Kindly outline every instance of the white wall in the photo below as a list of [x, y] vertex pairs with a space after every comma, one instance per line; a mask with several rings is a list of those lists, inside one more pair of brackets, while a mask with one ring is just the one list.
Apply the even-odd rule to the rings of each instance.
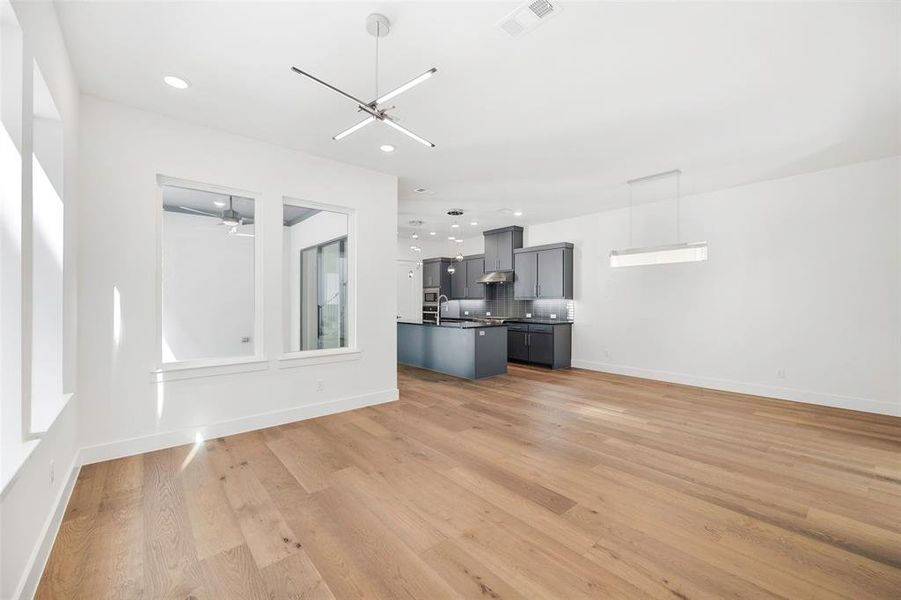
[[[163, 215], [162, 229], [163, 277], [163, 359], [169, 362], [254, 355], [254, 238], [227, 234], [216, 218], [165, 211]], [[253, 234], [254, 225], [241, 227], [241, 233]], [[251, 338], [249, 342], [241, 342], [244, 337]]]
[[[21, 395], [29, 390], [22, 388], [23, 378], [30, 380], [31, 374], [27, 354], [16, 354], [25, 365], [10, 365], [8, 350], [22, 339], [10, 340], [4, 324], [2, 420], [2, 465], [4, 486], [0, 493], [0, 598], [29, 597], [36, 584], [57, 528], [59, 519], [77, 470], [79, 398], [77, 393], [60, 412], [39, 441], [24, 441], [21, 434]], [[24, 34], [26, 86], [24, 97], [23, 155], [27, 157], [31, 154], [31, 90], [32, 57], [37, 61], [63, 122], [64, 156], [64, 297], [63, 384], [65, 392], [76, 393], [76, 340], [77, 240], [79, 93], [52, 3], [13, 2], [15, 11]], [[31, 158], [24, 162], [22, 194], [28, 198], [31, 193]], [[26, 286], [22, 300], [27, 307], [32, 302]], [[12, 370], [19, 373], [15, 382], [7, 377]], [[50, 478], [50, 463], [54, 465], [55, 478]], [[4, 288], [4, 303], [9, 299]], [[20, 321], [19, 330], [27, 325]], [[4, 318], [9, 316], [4, 305]]]
[[[901, 283], [901, 254], [899, 250], [899, 158], [895, 157], [683, 198], [683, 241], [709, 241], [709, 261], [702, 263], [611, 269], [608, 260], [609, 250], [628, 246], [628, 210], [620, 209], [526, 228], [525, 245], [567, 241], [575, 244], [575, 315], [573, 358], [574, 366], [901, 416]], [[644, 215], [671, 211], [671, 204], [643, 208]], [[636, 244], [647, 231], [636, 210]]]
[[[80, 337], [81, 412], [86, 460], [96, 460], [192, 440], [196, 430], [205, 435], [215, 435], [396, 398], [394, 293], [383, 285], [383, 269], [395, 256], [396, 178], [83, 96], [81, 151], [82, 164], [79, 313], [81, 328], [91, 333]], [[157, 367], [156, 268], [156, 221], [159, 209], [157, 174], [252, 192], [256, 200], [255, 229], [263, 248], [263, 339], [258, 341], [267, 360], [260, 371], [151, 383], [151, 371]], [[282, 207], [283, 197], [351, 207], [356, 210], [357, 273], [357, 319], [358, 359], [288, 368], [276, 360], [284, 350]], [[122, 321], [120, 345], [112, 344], [112, 289], [120, 290]], [[317, 392], [317, 380], [322, 380], [324, 389]]]

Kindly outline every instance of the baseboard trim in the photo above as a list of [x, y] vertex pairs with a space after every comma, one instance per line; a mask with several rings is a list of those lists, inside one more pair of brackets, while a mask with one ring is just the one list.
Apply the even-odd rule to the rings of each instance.
[[13, 598], [33, 598], [59, 530], [65, 510], [71, 497], [81, 466], [80, 452], [76, 454], [71, 464], [67, 481], [61, 488], [56, 500], [54, 509], [45, 522], [39, 545], [37, 544], [27, 564], [25, 575], [22, 579]]
[[589, 370], [681, 384], [803, 403], [901, 417], [901, 405], [882, 401], [829, 394], [820, 392], [773, 386], [723, 379], [647, 369], [636, 367], [582, 360], [572, 360], [572, 366]]
[[212, 424], [159, 433], [82, 448], [81, 453], [81, 464], [84, 465], [163, 449], [194, 442], [198, 432], [206, 439], [236, 434], [375, 405], [394, 401], [399, 398], [399, 391], [395, 388], [372, 393], [333, 400], [219, 422]]

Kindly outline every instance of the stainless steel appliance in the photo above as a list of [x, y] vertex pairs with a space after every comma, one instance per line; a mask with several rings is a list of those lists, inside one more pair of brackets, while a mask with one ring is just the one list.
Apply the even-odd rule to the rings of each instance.
[[424, 322], [437, 323], [438, 316], [440, 288], [424, 288], [423, 291], [422, 314], [422, 321]]
[[438, 298], [440, 293], [440, 289], [436, 287], [432, 288], [423, 288], [423, 306], [437, 306], [438, 302]]

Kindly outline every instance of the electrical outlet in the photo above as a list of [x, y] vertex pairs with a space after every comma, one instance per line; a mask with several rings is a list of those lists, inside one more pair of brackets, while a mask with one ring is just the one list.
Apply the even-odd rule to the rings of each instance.
[[464, 315], [467, 316], [470, 314], [468, 310], [466, 310], [465, 312], [464, 310]]
[[324, 391], [325, 386], [324, 385], [324, 380], [320, 379], [319, 378], [316, 382], [316, 392], [320, 392]]
[[54, 483], [55, 479], [55, 465], [54, 460], [51, 459], [49, 462], [49, 478], [51, 486]]
[[550, 319], [555, 319], [557, 318], [557, 314], [556, 313], [552, 313], [551, 315], [550, 313]]
[[785, 369], [783, 368], [781, 368], [777, 370], [777, 377], [783, 379], [786, 377]]
[[527, 317], [525, 318], [530, 318], [532, 317], [532, 313], [528, 313], [528, 311], [525, 316]]
[[486, 316], [490, 316], [489, 317], [491, 316], [491, 312], [486, 312]]

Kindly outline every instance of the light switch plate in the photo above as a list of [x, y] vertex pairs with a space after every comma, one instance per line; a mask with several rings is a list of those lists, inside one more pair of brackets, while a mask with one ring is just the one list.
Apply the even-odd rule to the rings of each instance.
[[491, 312], [486, 312], [486, 316], [491, 316]]
[[554, 313], [553, 312], [550, 316], [551, 319], [556, 319], [557, 317], [558, 316]]
[[530, 318], [532, 317], [532, 313], [526, 313], [526, 318]]
[[464, 315], [468, 315], [467, 316], [469, 315], [469, 311], [467, 310], [468, 311], [464, 311]]

